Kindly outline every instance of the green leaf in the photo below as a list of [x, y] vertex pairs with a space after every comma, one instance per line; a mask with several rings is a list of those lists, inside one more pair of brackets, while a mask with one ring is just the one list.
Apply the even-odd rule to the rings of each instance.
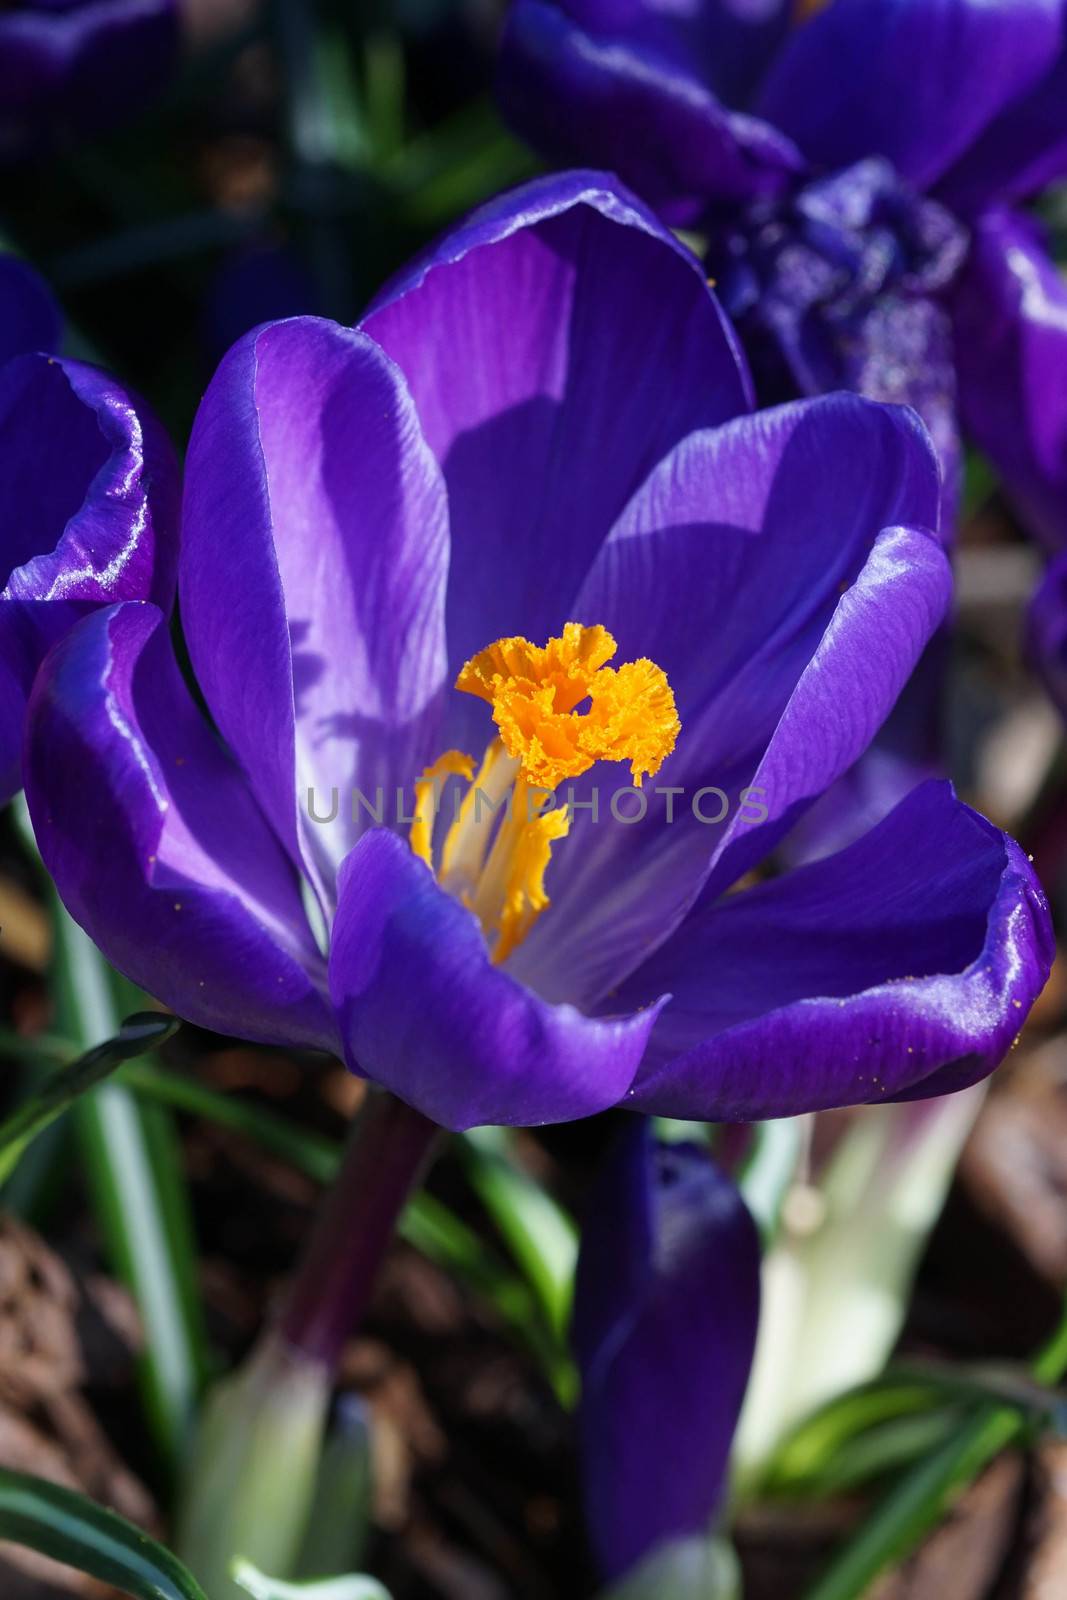
[[0, 1469], [0, 1538], [23, 1545], [111, 1585], [138, 1600], [208, 1600], [195, 1579], [173, 1554], [122, 1517], [81, 1495], [34, 1477]]
[[508, 1139], [503, 1129], [485, 1128], [466, 1134], [460, 1144], [468, 1179], [489, 1213], [538, 1298], [551, 1330], [563, 1338], [569, 1322], [578, 1250], [578, 1232], [574, 1222], [543, 1187], [515, 1164], [506, 1153]]
[[293, 1121], [236, 1094], [219, 1092], [197, 1079], [147, 1061], [138, 1061], [122, 1067], [117, 1081], [143, 1098], [167, 1105], [242, 1134], [320, 1184], [326, 1185], [332, 1181], [338, 1169], [341, 1147], [338, 1141], [296, 1125]]
[[1010, 1363], [985, 1363], [958, 1365], [932, 1361], [895, 1362], [889, 1376], [925, 1387], [935, 1400], [945, 1402], [990, 1401], [1019, 1409], [1036, 1427], [1063, 1436], [1067, 1430], [1067, 1401], [1057, 1389], [1036, 1379], [1032, 1374]]
[[421, 227], [439, 227], [499, 191], [533, 175], [537, 167], [527, 148], [504, 129], [489, 96], [469, 103], [406, 144], [378, 168], [377, 177], [392, 191], [397, 211], [406, 224]]
[[333, 1379], [330, 1366], [292, 1352], [268, 1330], [244, 1362], [213, 1386], [202, 1409], [184, 1468], [173, 1546], [201, 1579], [213, 1600], [243, 1600], [231, 1573], [234, 1559], [241, 1555], [270, 1572], [292, 1573], [299, 1551], [313, 1499]]
[[353, 1392], [339, 1397], [319, 1460], [314, 1492], [300, 1553], [291, 1576], [307, 1582], [330, 1574], [347, 1572], [361, 1567], [371, 1530], [374, 1482], [369, 1409], [364, 1400]]
[[923, 1459], [902, 1476], [824, 1574], [807, 1592], [804, 1600], [862, 1600], [879, 1574], [893, 1563], [904, 1559], [935, 1526], [952, 1499], [1018, 1434], [1020, 1414], [985, 1406], [963, 1421], [939, 1450]]
[[[73, 1117], [93, 1206], [110, 1259], [131, 1290], [139, 1310], [146, 1341], [138, 1368], [147, 1414], [165, 1468], [173, 1472], [184, 1450], [196, 1405], [209, 1365], [188, 1194], [174, 1127], [168, 1115], [159, 1107], [142, 1108], [129, 1092], [111, 1080], [74, 1102]], [[71, 918], [39, 859], [25, 796], [14, 802], [14, 820], [46, 883], [53, 920], [55, 945], [50, 979], [59, 1029], [80, 1052], [112, 1037], [135, 989], [111, 969], [88, 935]]]
[[959, 1426], [962, 1417], [959, 1409], [939, 1408], [885, 1420], [848, 1440], [817, 1472], [808, 1476], [802, 1484], [793, 1484], [788, 1492], [809, 1499], [828, 1500], [890, 1476], [928, 1457], [943, 1445]]
[[136, 1299], [146, 1338], [140, 1366], [147, 1415], [166, 1468], [172, 1472], [181, 1460], [209, 1364], [196, 1280], [196, 1260], [180, 1153], [173, 1124], [161, 1106], [140, 1105], [126, 1089], [111, 1082], [79, 1105], [75, 1117], [91, 1194], [109, 1259]]
[[307, 1583], [291, 1583], [267, 1577], [249, 1562], [238, 1560], [233, 1567], [233, 1578], [256, 1600], [391, 1600], [388, 1592], [375, 1579], [360, 1575], [350, 1575]]
[[[197, 1265], [186, 1185], [175, 1131], [168, 1115], [160, 1107], [143, 1107], [115, 1080], [76, 1102], [74, 1118], [91, 1199], [113, 1268], [129, 1287], [138, 1305], [146, 1340], [139, 1368], [148, 1419], [166, 1467], [173, 1471], [181, 1457], [209, 1363], [197, 1282]], [[54, 895], [53, 906], [56, 945], [53, 980], [60, 1028], [81, 1046], [112, 1033], [130, 992]]]
[[171, 1038], [180, 1025], [179, 1019], [154, 1013], [138, 1013], [126, 1019], [113, 1039], [88, 1051], [71, 1065], [53, 1073], [0, 1125], [0, 1183], [6, 1181], [29, 1144], [47, 1127], [68, 1110], [79, 1097], [99, 1084], [127, 1060], [157, 1048]]
[[760, 1485], [769, 1495], [819, 1494], [818, 1484], [836, 1469], [841, 1457], [861, 1438], [901, 1420], [930, 1415], [939, 1397], [929, 1386], [888, 1375], [830, 1400], [796, 1425], [779, 1446]]
[[[1026, 1410], [987, 1403], [977, 1405], [959, 1424], [941, 1447], [904, 1473], [806, 1594], [804, 1600], [859, 1600], [868, 1593], [874, 1580], [888, 1567], [906, 1558], [937, 1524], [952, 1502], [1002, 1450], [1026, 1437], [1029, 1421]], [[1067, 1370], [1067, 1304], [1065, 1300], [1058, 1327], [1030, 1364], [1029, 1373], [1035, 1384], [1047, 1387], [1061, 1382]]]
[[379, 160], [391, 158], [403, 145], [406, 104], [405, 62], [400, 38], [395, 33], [375, 32], [367, 38], [364, 48], [364, 66], [366, 115], [376, 156]]

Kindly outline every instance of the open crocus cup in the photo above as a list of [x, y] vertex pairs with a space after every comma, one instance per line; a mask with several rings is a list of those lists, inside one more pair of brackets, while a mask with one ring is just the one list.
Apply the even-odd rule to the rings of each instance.
[[950, 572], [935, 532], [940, 488], [935, 456], [915, 414], [843, 394], [751, 415], [745, 367], [697, 262], [615, 179], [581, 173], [536, 182], [478, 211], [398, 277], [355, 330], [307, 317], [262, 326], [227, 355], [203, 400], [188, 451], [180, 571], [182, 621], [212, 730], [177, 669], [165, 616], [151, 605], [120, 605], [82, 621], [48, 658], [32, 700], [27, 792], [42, 853], [69, 908], [118, 967], [191, 1021], [251, 1039], [325, 1048], [441, 1125], [534, 1124], [576, 1118], [616, 1104], [683, 1117], [746, 1119], [955, 1089], [991, 1071], [1008, 1048], [1048, 972], [1052, 942], [1045, 900], [1020, 849], [938, 783], [922, 787], [844, 853], [755, 885], [759, 866], [812, 804], [868, 747], [949, 604]]

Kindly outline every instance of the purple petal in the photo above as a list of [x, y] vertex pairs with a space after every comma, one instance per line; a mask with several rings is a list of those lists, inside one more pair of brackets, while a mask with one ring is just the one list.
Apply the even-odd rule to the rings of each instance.
[[[879, 729], [948, 604], [951, 582], [947, 561], [927, 528], [936, 523], [939, 487], [936, 460], [914, 415], [844, 394], [765, 411], [687, 440], [655, 471], [627, 509], [593, 567], [576, 607], [577, 620], [604, 623], [619, 640], [621, 661], [647, 656], [664, 668], [676, 693], [682, 727], [676, 750], [650, 785], [646, 820], [629, 825], [612, 820], [607, 799], [627, 779], [615, 769], [589, 775], [604, 794], [600, 821], [585, 809], [554, 853], [546, 885], [553, 903], [511, 962], [516, 973], [547, 996], [592, 1005], [663, 937], [691, 902], [714, 864], [714, 895], [769, 851], [805, 808], [853, 764]], [[704, 785], [719, 788], [729, 799], [729, 816], [711, 825], [723, 802], [709, 795], [694, 815], [693, 797]], [[749, 785], [760, 790], [765, 822], [739, 802]], [[669, 786], [686, 790], [680, 799], [654, 795]]]
[[127, 599], [150, 599], [170, 610], [177, 550], [177, 466], [168, 440], [147, 407], [111, 377], [81, 363], [36, 354], [17, 357], [0, 369], [0, 504], [4, 511], [5, 566], [0, 574], [0, 646], [4, 708], [0, 720], [0, 791], [6, 799], [20, 787], [19, 765], [26, 701], [38, 666], [50, 646], [90, 607]]
[[324, 966], [309, 932], [295, 875], [242, 779], [195, 708], [177, 667], [165, 620], [155, 606], [124, 604], [90, 614], [50, 653], [35, 683], [27, 730], [27, 797], [41, 855], [71, 913], [118, 969], [191, 1022], [252, 1040], [337, 1048], [326, 1003]]
[[1047, 977], [1055, 950], [1047, 904], [1029, 862], [1015, 843], [959, 802], [947, 784], [929, 783], [918, 789], [872, 832], [843, 852], [704, 909], [690, 918], [616, 997], [627, 1005], [668, 988], [674, 999], [663, 1012], [629, 1105], [660, 1114], [721, 1120], [750, 1120], [960, 1088], [991, 1073], [1010, 1047]]
[[642, 54], [658, 56], [691, 73], [732, 106], [742, 105], [790, 28], [792, 0], [673, 0], [666, 6], [658, 0], [553, 0], [556, 9], [588, 33], [631, 45]]
[[[303, 857], [327, 901], [334, 868], [359, 832], [350, 817], [353, 785], [374, 801], [380, 785], [392, 810], [392, 788], [409, 782], [438, 751], [439, 694], [445, 681], [444, 596], [448, 556], [448, 512], [443, 482], [399, 371], [367, 336], [318, 319], [301, 318], [260, 328], [235, 347], [217, 372], [198, 413], [187, 458], [181, 570], [182, 612], [194, 669], [216, 722], [253, 781], [262, 805], [296, 859]], [[338, 787], [338, 822], [318, 829], [308, 818], [307, 788], [316, 789], [316, 813], [329, 814], [331, 789]]]
[[1067, 174], [1067, 48], [1062, 49], [1051, 69], [1028, 94], [1010, 104], [983, 133], [941, 182], [940, 190], [947, 202], [963, 213], [974, 213], [992, 201], [1013, 202], [1027, 198]]
[[58, 347], [61, 331], [61, 321], [59, 309], [45, 283], [27, 263], [11, 255], [0, 254], [0, 365], [18, 354], [34, 351], [52, 352]]
[[576, 1119], [607, 1108], [627, 1093], [659, 1007], [655, 1003], [638, 1016], [591, 1020], [570, 1006], [550, 1006], [491, 962], [475, 916], [440, 888], [427, 868], [396, 835], [377, 829], [365, 835], [342, 866], [330, 955], [330, 988], [350, 1065], [445, 1127], [461, 1129], [480, 1124], [532, 1125]]
[[27, 355], [10, 362], [0, 374], [0, 500], [11, 519], [6, 546], [3, 596], [12, 600], [108, 602], [143, 597], [168, 608], [173, 597], [176, 558], [177, 468], [168, 439], [147, 406], [110, 375], [79, 362], [42, 355]]
[[946, 615], [951, 599], [951, 574], [945, 554], [929, 535], [907, 527], [883, 531], [856, 582], [844, 593], [820, 645], [803, 672], [753, 778], [753, 788], [764, 792], [769, 816], [756, 828], [735, 812], [716, 851], [713, 868], [702, 894], [708, 900], [753, 867], [788, 831], [810, 803], [839, 778], [868, 747], [884, 723], [933, 634]]
[[515, 0], [505, 25], [496, 91], [505, 114], [521, 134], [560, 165], [598, 165], [614, 170], [666, 219], [677, 226], [696, 222], [713, 202], [737, 202], [782, 193], [806, 165], [793, 143], [767, 122], [724, 106], [703, 77], [700, 57], [680, 49], [662, 26], [615, 29], [574, 19], [549, 0]]
[[58, 133], [73, 130], [95, 131], [129, 118], [152, 100], [164, 85], [178, 56], [178, 15], [175, 0], [77, 0], [64, 6], [19, 4], [0, 11], [0, 161], [22, 156]]
[[619, 512], [658, 460], [691, 430], [721, 422], [747, 408], [746, 378], [731, 334], [694, 258], [610, 177], [576, 173], [532, 183], [476, 212], [387, 289], [363, 324], [405, 371], [428, 442], [443, 466], [448, 487], [452, 539], [448, 599], [448, 644], [453, 670], [492, 640], [517, 633], [542, 642], [564, 622], [588, 566]]
[[729, 1453], [751, 1365], [759, 1314], [760, 1250], [757, 1230], [736, 1189], [697, 1146], [655, 1144], [646, 1124], [639, 1121], [619, 1142], [598, 1176], [586, 1209], [576, 1285], [574, 1338], [582, 1379], [580, 1423], [587, 1521], [592, 1545], [605, 1577], [619, 1577], [664, 1539], [705, 1531], [722, 1499]]
[[995, 464], [1008, 493], [1032, 531], [1054, 550], [1067, 542], [1067, 296], [1067, 285], [1029, 220], [1006, 211], [987, 213], [975, 227], [971, 252], [952, 298], [961, 411], [965, 428]]
[[926, 188], [943, 175], [1001, 110], [1032, 88], [1053, 63], [1061, 44], [1062, 8], [1058, 0], [856, 0], [834, 0], [792, 33], [769, 73], [757, 102], [758, 112], [790, 136], [813, 163], [838, 168], [870, 155], [884, 155], [915, 185]]
[[950, 654], [950, 624], [944, 625], [931, 642], [878, 735], [859, 761], [817, 801], [783, 843], [782, 852], [794, 866], [840, 851], [876, 826], [921, 783], [945, 776], [945, 690]]

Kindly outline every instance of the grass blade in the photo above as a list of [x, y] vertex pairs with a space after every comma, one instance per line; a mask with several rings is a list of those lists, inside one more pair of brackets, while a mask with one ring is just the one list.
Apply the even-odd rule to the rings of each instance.
[[70, 1490], [31, 1476], [0, 1469], [0, 1538], [31, 1548], [116, 1588], [138, 1600], [208, 1600], [194, 1578], [170, 1552], [117, 1514]]
[[[805, 1600], [861, 1600], [877, 1577], [888, 1567], [904, 1559], [937, 1524], [951, 1504], [1002, 1449], [1025, 1438], [1034, 1425], [1023, 1409], [986, 1404], [964, 1419], [943, 1446], [901, 1477], [824, 1573], [806, 1593]], [[1067, 1302], [1050, 1341], [1036, 1355], [1029, 1368], [1033, 1382], [1046, 1387], [1060, 1383], [1067, 1372]]]
[[[137, 1302], [146, 1338], [140, 1371], [147, 1417], [165, 1466], [173, 1471], [182, 1454], [208, 1365], [206, 1340], [196, 1289], [196, 1257], [180, 1155], [170, 1117], [161, 1107], [142, 1107], [129, 1089], [111, 1081], [75, 1103], [73, 1118], [82, 1149], [90, 1192], [109, 1258]], [[117, 1008], [108, 965], [88, 937], [55, 900], [56, 949], [54, 978], [59, 1028], [79, 1049], [115, 1033]]]
[[0, 1184], [8, 1179], [28, 1145], [72, 1106], [77, 1099], [112, 1074], [124, 1061], [161, 1045], [175, 1033], [180, 1025], [179, 1019], [152, 1013], [138, 1013], [124, 1022], [115, 1037], [89, 1051], [70, 1066], [51, 1074], [0, 1126]]
[[468, 1178], [536, 1294], [551, 1330], [563, 1340], [569, 1321], [578, 1249], [578, 1232], [575, 1223], [544, 1188], [508, 1159], [504, 1131], [485, 1127], [465, 1136], [460, 1145]]
[[341, 1158], [340, 1142], [300, 1126], [272, 1110], [231, 1093], [223, 1093], [193, 1078], [144, 1059], [123, 1065], [116, 1080], [136, 1093], [139, 1098], [163, 1104], [242, 1134], [323, 1186], [335, 1178]]

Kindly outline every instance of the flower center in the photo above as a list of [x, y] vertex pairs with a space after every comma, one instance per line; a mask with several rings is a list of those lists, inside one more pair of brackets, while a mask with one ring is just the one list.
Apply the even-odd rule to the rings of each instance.
[[645, 658], [612, 669], [606, 665], [618, 648], [606, 628], [572, 623], [542, 648], [520, 637], [499, 639], [465, 664], [454, 687], [488, 702], [499, 733], [487, 748], [476, 776], [472, 758], [455, 750], [444, 753], [417, 781], [415, 816], [410, 835], [411, 849], [434, 871], [433, 837], [443, 781], [456, 775], [469, 785], [444, 838], [436, 870], [441, 884], [477, 914], [496, 963], [506, 960], [550, 903], [543, 885], [553, 843], [570, 831], [570, 807], [558, 805], [556, 790], [563, 781], [580, 777], [600, 761], [628, 761], [635, 786], [656, 773], [673, 748], [680, 729], [673, 693], [663, 670]]

